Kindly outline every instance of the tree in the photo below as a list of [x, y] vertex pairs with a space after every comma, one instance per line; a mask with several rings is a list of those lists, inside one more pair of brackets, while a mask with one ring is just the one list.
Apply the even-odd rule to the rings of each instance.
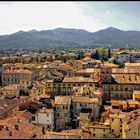
[[96, 50], [94, 55], [93, 53], [93, 59], [95, 59], [99, 60], [100, 58], [98, 50]]
[[99, 54], [98, 49], [97, 51], [97, 48], [95, 52], [91, 54], [91, 58], [94, 59], [98, 59], [98, 61], [100, 57]]
[[77, 57], [78, 61], [79, 60], [83, 58], [84, 58], [84, 54], [83, 51], [80, 51]]
[[108, 58], [111, 58], [111, 49], [109, 47], [108, 52]]

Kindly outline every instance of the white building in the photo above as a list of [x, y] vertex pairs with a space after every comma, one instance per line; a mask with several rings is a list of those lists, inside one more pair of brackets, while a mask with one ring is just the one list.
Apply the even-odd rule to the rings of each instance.
[[139, 63], [140, 61], [140, 53], [138, 52], [137, 54], [136, 52], [134, 53], [129, 54], [131, 55], [130, 58], [132, 62], [134, 62]]
[[121, 63], [129, 62], [130, 58], [130, 54], [125, 52], [124, 52], [117, 54], [117, 60]]
[[54, 127], [54, 109], [52, 108], [43, 108], [33, 117], [35, 118], [31, 120], [33, 120], [32, 123], [37, 124], [37, 125], [45, 127], [47, 130], [52, 131], [53, 131]]
[[135, 52], [131, 52], [127, 53], [128, 52], [124, 52], [117, 54], [117, 60], [121, 63], [130, 62], [128, 61], [135, 63], [136, 63], [140, 62], [140, 53], [138, 52], [139, 53]]

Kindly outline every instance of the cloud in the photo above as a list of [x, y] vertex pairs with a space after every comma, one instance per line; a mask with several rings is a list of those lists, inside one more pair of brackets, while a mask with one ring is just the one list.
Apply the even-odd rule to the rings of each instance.
[[105, 25], [96, 18], [93, 16], [89, 16], [84, 14], [79, 4], [74, 2], [15, 2], [11, 4], [0, 5], [0, 16], [1, 20], [0, 25], [0, 34], [11, 33], [20, 30], [25, 30], [25, 31], [33, 29], [41, 30], [48, 29], [53, 29], [58, 27], [73, 28], [81, 29], [85, 29], [89, 31], [96, 31], [107, 26]]

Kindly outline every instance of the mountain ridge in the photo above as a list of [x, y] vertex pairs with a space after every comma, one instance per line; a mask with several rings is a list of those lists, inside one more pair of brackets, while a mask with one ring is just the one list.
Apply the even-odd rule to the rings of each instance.
[[21, 30], [11, 34], [7, 35], [0, 35], [0, 48], [48, 48], [67, 47], [72, 47], [70, 48], [79, 47], [89, 47], [97, 44], [98, 45], [103, 45], [114, 44], [112, 45], [127, 44], [131, 43], [134, 44], [140, 44], [140, 31], [132, 31], [134, 30], [124, 31], [114, 27], [110, 27], [94, 32], [90, 32], [83, 29], [66, 28], [62, 28], [60, 27], [55, 29], [49, 30], [38, 30], [34, 29], [27, 31], [25, 31]]

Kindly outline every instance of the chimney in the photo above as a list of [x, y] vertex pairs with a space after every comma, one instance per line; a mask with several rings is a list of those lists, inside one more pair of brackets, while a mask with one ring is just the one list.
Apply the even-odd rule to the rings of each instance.
[[10, 128], [6, 126], [6, 131], [10, 130], [8, 129]]
[[20, 119], [18, 118], [17, 122], [20, 122]]
[[129, 75], [129, 81], [131, 81], [131, 77]]
[[10, 136], [12, 136], [12, 132], [10, 130], [9, 135]]
[[35, 138], [37, 136], [36, 133], [34, 133], [32, 138]]
[[45, 135], [45, 129], [46, 128], [42, 127], [42, 134]]
[[18, 130], [19, 130], [19, 126], [17, 125], [15, 125], [15, 129]]

